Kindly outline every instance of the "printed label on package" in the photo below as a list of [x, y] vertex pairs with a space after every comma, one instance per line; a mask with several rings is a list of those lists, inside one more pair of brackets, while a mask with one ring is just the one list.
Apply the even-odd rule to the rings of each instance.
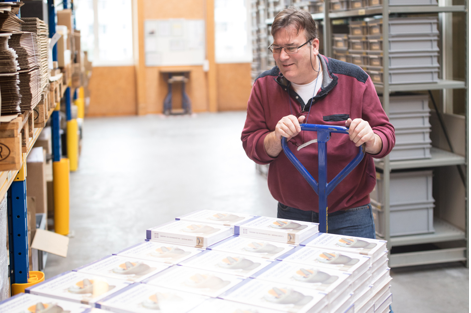
[[207, 251], [199, 255], [194, 258], [179, 264], [186, 266], [207, 270], [229, 274], [245, 277], [248, 277], [257, 272], [270, 265], [272, 263], [265, 259], [235, 253], [219, 251]]
[[265, 241], [248, 238], [237, 237], [227, 241], [211, 249], [218, 251], [222, 251], [258, 257], [273, 260], [291, 250], [296, 246], [274, 242]]

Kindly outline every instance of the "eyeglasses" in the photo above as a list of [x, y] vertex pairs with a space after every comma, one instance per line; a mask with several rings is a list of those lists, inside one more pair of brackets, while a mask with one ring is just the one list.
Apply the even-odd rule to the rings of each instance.
[[283, 47], [275, 46], [272, 44], [267, 48], [274, 54], [280, 54], [283, 48], [288, 55], [289, 55], [297, 53], [299, 49], [315, 38], [312, 38], [310, 39], [301, 45], [297, 47]]

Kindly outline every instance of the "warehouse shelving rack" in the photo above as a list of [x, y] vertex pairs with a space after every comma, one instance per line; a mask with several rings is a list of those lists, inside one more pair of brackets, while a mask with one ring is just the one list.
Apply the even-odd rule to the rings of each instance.
[[[390, 200], [389, 196], [390, 176], [391, 171], [424, 168], [430, 168], [460, 166], [469, 167], [468, 146], [464, 157], [432, 146], [430, 159], [399, 161], [390, 161], [388, 156], [375, 162], [376, 168], [383, 171], [383, 185], [384, 203], [382, 207], [384, 214], [382, 229], [384, 230], [384, 239], [388, 241], [388, 250], [397, 247], [416, 245], [452, 243], [447, 247], [431, 250], [390, 254], [389, 267], [395, 267], [460, 261], [465, 262], [468, 267], [469, 253], [469, 236], [468, 215], [469, 205], [468, 201], [469, 189], [467, 182], [465, 182], [466, 197], [465, 210], [465, 227], [464, 231], [439, 218], [434, 218], [434, 233], [428, 234], [390, 237]], [[439, 5], [431, 6], [389, 6], [389, 0], [383, 0], [382, 7], [369, 8], [335, 12], [329, 12], [330, 0], [324, 0], [323, 13], [312, 14], [312, 18], [323, 24], [323, 46], [325, 55], [332, 58], [332, 30], [333, 20], [342, 23], [341, 19], [368, 17], [382, 14], [383, 22], [383, 60], [389, 60], [389, 17], [393, 14], [426, 14], [437, 13], [442, 15], [448, 13], [458, 13], [466, 15], [466, 57], [469, 53], [469, 41], [468, 24], [469, 4], [466, 0], [464, 5], [451, 5], [449, 0], [440, 0]], [[462, 89], [466, 89], [466, 102], [469, 98], [469, 73], [467, 69], [465, 81], [459, 81], [451, 79], [444, 68], [446, 64], [445, 59], [450, 57], [450, 47], [445, 47], [442, 40], [442, 79], [435, 83], [389, 85], [389, 66], [383, 66], [383, 85], [375, 85], [377, 93], [383, 95], [383, 108], [389, 116], [389, 102], [390, 94], [394, 92], [401, 92]], [[466, 104], [465, 121], [465, 141], [467, 146], [468, 139], [469, 109]], [[274, 18], [267, 18], [266, 24], [271, 25]], [[462, 245], [461, 241], [466, 241], [466, 246]], [[442, 114], [437, 111], [438, 115]]]
[[[28, 244], [26, 185], [26, 159], [38, 138], [43, 128], [34, 128], [32, 140], [27, 145], [27, 152], [23, 154], [22, 168], [18, 170], [0, 172], [0, 181], [4, 183], [0, 184], [0, 199], [8, 197], [8, 218], [10, 250], [10, 267], [9, 274], [13, 292], [20, 291], [30, 284], [35, 282], [35, 277], [30, 279]], [[56, 103], [54, 111], [49, 113], [47, 118], [51, 119], [53, 148], [54, 170], [55, 210], [61, 220], [59, 230], [56, 223], [56, 232], [67, 235], [69, 231], [68, 227], [69, 197], [69, 160], [62, 158], [60, 126], [60, 101]], [[56, 8], [73, 8], [73, 4], [66, 0], [56, 4], [53, 0], [48, 0], [49, 22], [49, 35], [50, 39], [54, 36], [56, 27]], [[61, 93], [60, 98], [65, 97], [66, 115], [68, 127], [70, 122], [74, 122], [71, 115], [72, 98], [71, 93], [71, 86], [67, 86], [66, 90]], [[57, 49], [53, 47], [53, 61], [57, 61]], [[0, 2], [19, 2], [19, 0], [0, 0]], [[74, 138], [77, 146], [74, 152], [78, 152], [78, 138]], [[79, 136], [75, 127], [75, 134]]]

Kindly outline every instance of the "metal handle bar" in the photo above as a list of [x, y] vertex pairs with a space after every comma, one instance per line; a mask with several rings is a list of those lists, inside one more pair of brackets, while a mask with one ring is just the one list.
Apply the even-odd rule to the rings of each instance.
[[326, 144], [330, 139], [331, 132], [332, 133], [348, 134], [348, 128], [340, 126], [321, 125], [315, 124], [301, 124], [301, 131], [316, 131], [318, 134], [317, 138], [318, 148], [318, 183], [311, 175], [288, 147], [286, 138], [282, 136], [281, 144], [286, 155], [291, 162], [306, 180], [319, 197], [319, 221], [320, 225], [319, 230], [322, 232], [328, 232], [328, 223], [327, 218], [328, 214], [327, 197], [335, 188], [363, 159], [365, 152], [363, 146], [359, 146], [359, 151], [355, 158], [343, 169], [336, 176], [331, 182], [327, 182], [327, 153]]

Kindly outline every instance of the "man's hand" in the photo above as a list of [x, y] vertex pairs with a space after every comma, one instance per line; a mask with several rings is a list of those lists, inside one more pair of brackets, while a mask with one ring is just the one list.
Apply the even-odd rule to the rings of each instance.
[[298, 135], [301, 131], [301, 129], [300, 124], [305, 120], [305, 116], [301, 116], [297, 119], [294, 115], [290, 115], [282, 118], [277, 124], [275, 130], [275, 137], [280, 141], [282, 136], [283, 137], [284, 137], [288, 139], [288, 140]]
[[362, 119], [358, 118], [353, 120], [353, 121], [349, 118], [346, 122], [346, 127], [349, 127], [349, 134], [350, 140], [354, 142], [356, 147], [358, 147], [363, 144], [365, 144], [365, 152], [371, 154], [377, 154], [381, 151], [382, 147], [382, 140], [378, 135], [374, 133], [371, 127], [368, 122]]
[[277, 124], [274, 131], [270, 133], [265, 137], [264, 144], [266, 152], [272, 157], [278, 156], [282, 149], [281, 142], [281, 137], [285, 137], [289, 140], [294, 137], [298, 135], [301, 131], [300, 124], [304, 122], [306, 116], [301, 116], [297, 119], [294, 115], [290, 115], [282, 118]]

